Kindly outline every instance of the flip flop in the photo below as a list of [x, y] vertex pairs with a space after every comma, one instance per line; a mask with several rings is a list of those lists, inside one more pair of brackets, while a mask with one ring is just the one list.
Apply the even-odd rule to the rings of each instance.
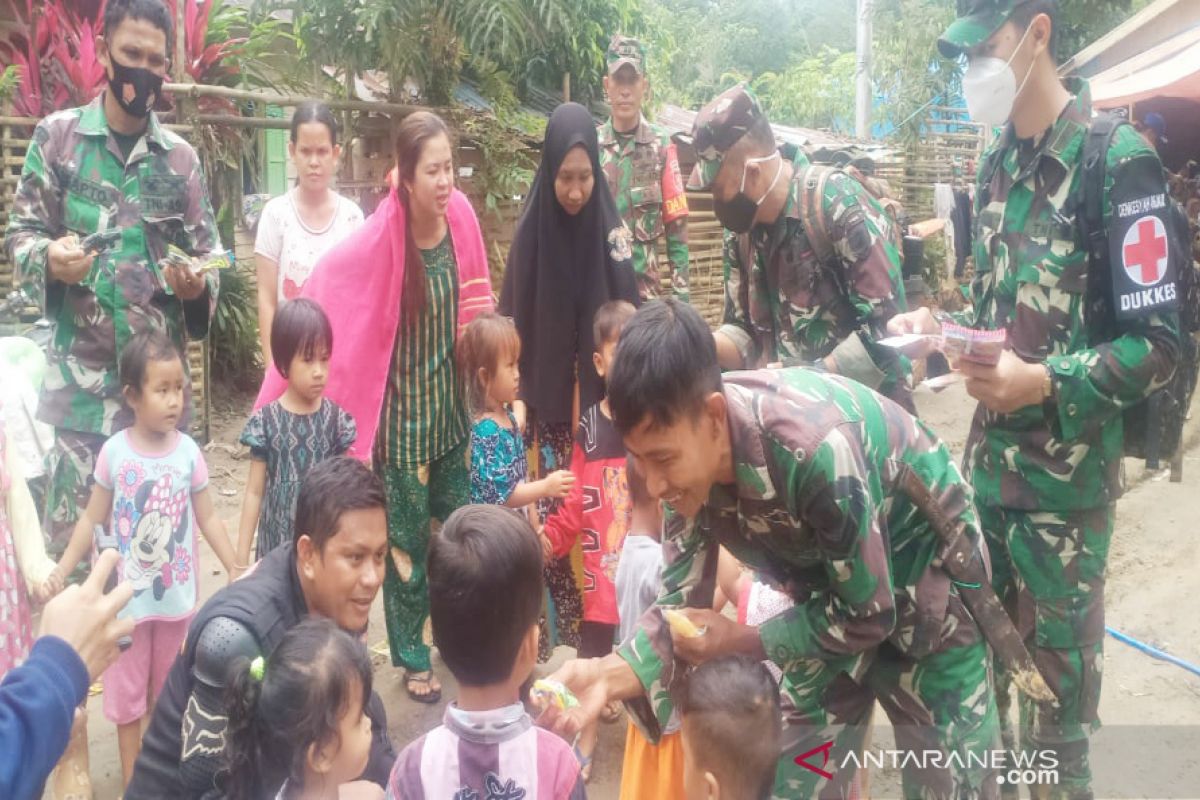
[[[441, 698], [441, 690], [432, 688], [432, 680], [433, 676], [431, 670], [423, 673], [404, 671], [403, 677], [406, 694], [414, 701], [423, 704], [432, 705], [438, 703]], [[418, 694], [413, 691], [411, 684], [423, 684], [431, 690], [425, 694]]]

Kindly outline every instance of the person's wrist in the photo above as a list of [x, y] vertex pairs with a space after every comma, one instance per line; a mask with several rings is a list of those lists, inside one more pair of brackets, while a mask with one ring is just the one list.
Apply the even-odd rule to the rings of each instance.
[[755, 626], [745, 625], [739, 625], [737, 648], [739, 653], [758, 659], [766, 659], [765, 647], [762, 640], [759, 628]]

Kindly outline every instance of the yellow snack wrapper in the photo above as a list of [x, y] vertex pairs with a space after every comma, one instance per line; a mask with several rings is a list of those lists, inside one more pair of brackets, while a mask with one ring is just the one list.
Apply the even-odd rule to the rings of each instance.
[[704, 635], [705, 630], [697, 626], [683, 613], [676, 609], [663, 609], [662, 613], [672, 631], [685, 638], [696, 638]]

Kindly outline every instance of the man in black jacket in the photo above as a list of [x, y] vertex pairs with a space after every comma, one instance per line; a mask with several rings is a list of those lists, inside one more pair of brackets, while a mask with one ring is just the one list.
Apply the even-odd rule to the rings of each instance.
[[[153, 712], [131, 782], [123, 796], [128, 800], [220, 797], [226, 718], [224, 697], [229, 662], [238, 657], [269, 657], [285, 632], [311, 613], [329, 618], [356, 635], [366, 630], [370, 608], [382, 582], [387, 548], [385, 497], [381, 482], [361, 462], [341, 456], [316, 465], [303, 480], [296, 511], [294, 540], [269, 553], [249, 575], [218, 592], [205, 604], [191, 624], [184, 649], [175, 662]], [[363, 779], [384, 786], [396, 755], [387, 734], [386, 713], [378, 695], [373, 694], [366, 712], [372, 722], [372, 752]]]

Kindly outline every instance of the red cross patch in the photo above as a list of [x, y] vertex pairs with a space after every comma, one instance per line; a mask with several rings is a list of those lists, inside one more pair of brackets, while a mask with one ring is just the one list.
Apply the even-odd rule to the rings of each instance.
[[1134, 222], [1125, 233], [1122, 251], [1124, 269], [1132, 281], [1141, 286], [1154, 286], [1167, 274], [1169, 250], [1168, 240], [1164, 223], [1157, 215], [1146, 215]]

